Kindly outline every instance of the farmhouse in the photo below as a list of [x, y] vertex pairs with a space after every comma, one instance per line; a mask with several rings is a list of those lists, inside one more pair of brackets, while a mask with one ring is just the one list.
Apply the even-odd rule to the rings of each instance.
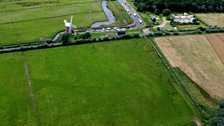
[[155, 16], [151, 16], [150, 19], [154, 22], [156, 22], [156, 17]]

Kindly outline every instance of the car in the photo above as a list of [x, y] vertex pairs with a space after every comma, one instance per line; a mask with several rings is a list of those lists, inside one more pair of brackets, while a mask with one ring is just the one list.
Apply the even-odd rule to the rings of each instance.
[[137, 16], [136, 13], [133, 13], [134, 16]]
[[124, 28], [121, 28], [121, 31], [126, 31], [128, 29]]
[[138, 22], [143, 23], [141, 19], [138, 20], [140, 21]]
[[94, 31], [98, 32], [102, 32], [101, 31], [100, 29], [98, 29]]

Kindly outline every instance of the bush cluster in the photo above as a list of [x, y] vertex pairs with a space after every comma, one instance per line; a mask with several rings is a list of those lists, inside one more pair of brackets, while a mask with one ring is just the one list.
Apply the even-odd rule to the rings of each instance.
[[157, 11], [161, 11], [165, 9], [170, 9], [171, 11], [178, 12], [194, 12], [198, 13], [203, 12], [224, 12], [224, 5], [223, 0], [187, 0], [161, 0], [135, 0], [134, 3], [134, 4], [137, 8], [137, 10], [142, 12], [146, 11], [155, 12], [157, 9]]
[[223, 126], [224, 124], [224, 101], [223, 100], [219, 102], [219, 107], [216, 112], [215, 116], [212, 118], [211, 118], [209, 122], [210, 126]]

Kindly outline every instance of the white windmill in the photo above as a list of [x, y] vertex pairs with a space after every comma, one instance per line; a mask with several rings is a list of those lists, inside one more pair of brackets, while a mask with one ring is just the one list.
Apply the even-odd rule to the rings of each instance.
[[68, 33], [72, 33], [73, 28], [76, 28], [76, 26], [72, 24], [73, 19], [73, 15], [72, 17], [71, 15], [70, 22], [67, 22], [67, 20], [64, 20], [64, 25], [65, 23], [66, 30]]

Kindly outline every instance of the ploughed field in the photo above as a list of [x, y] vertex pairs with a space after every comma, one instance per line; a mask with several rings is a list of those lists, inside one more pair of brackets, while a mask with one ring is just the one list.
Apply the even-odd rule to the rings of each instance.
[[214, 49], [221, 60], [222, 60], [223, 64], [224, 64], [224, 34], [214, 34], [210, 35], [206, 35], [207, 38], [210, 43]]
[[41, 38], [49, 37], [50, 38], [54, 36], [57, 32], [64, 29], [64, 19], [70, 20], [70, 16], [73, 15], [73, 24], [77, 26], [78, 28], [89, 27], [91, 26], [91, 24], [97, 21], [103, 21], [107, 20], [107, 19], [102, 9], [101, 5], [101, 1], [95, 0], [81, 0], [83, 1], [77, 0], [30, 0], [12, 1], [8, 1], [0, 1], [0, 39], [1, 37], [0, 45], [23, 43], [37, 41]]
[[[163, 125], [170, 126], [181, 126], [191, 124], [194, 115], [191, 109], [180, 94], [179, 94], [174, 86], [176, 83], [161, 60], [157, 55], [149, 40], [141, 39], [133, 39], [129, 40], [115, 41], [111, 42], [83, 45], [31, 51], [21, 53], [21, 52], [5, 54], [0, 55], [0, 67], [1, 71], [0, 76], [0, 100], [0, 125], [80, 125], [85, 126], [93, 125], [97, 126], [104, 125], [121, 125], [125, 126], [129, 125], [136, 126], [159, 126]], [[29, 75], [32, 86], [28, 83], [27, 75]], [[27, 68], [28, 74], [26, 74], [24, 63], [27, 64]]]
[[223, 34], [210, 34], [206, 35], [188, 35], [184, 36], [166, 37], [161, 37], [154, 39], [162, 51], [173, 67], [177, 67], [181, 69], [185, 74], [201, 88], [209, 94], [212, 98], [219, 99], [224, 99], [224, 65], [222, 61], [223, 59], [223, 50], [224, 45]]

